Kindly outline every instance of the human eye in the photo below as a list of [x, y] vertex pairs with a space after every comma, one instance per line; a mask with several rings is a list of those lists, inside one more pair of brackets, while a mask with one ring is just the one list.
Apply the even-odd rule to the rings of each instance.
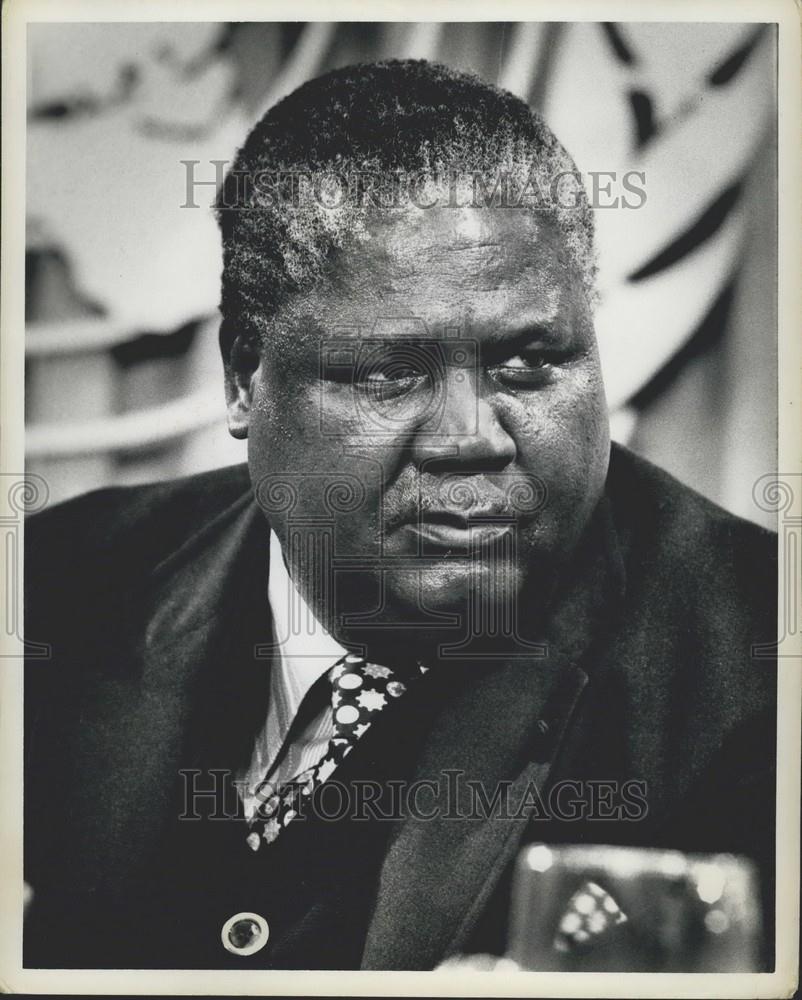
[[354, 385], [357, 390], [368, 394], [380, 400], [389, 399], [414, 390], [428, 380], [432, 372], [426, 370], [431, 367], [421, 363], [421, 359], [409, 356], [407, 352], [396, 353], [388, 352], [369, 358], [366, 363], [360, 366], [355, 373]]
[[381, 397], [413, 387], [432, 374], [432, 365], [425, 359], [412, 352], [368, 344], [356, 349], [351, 347], [331, 349], [324, 354], [320, 370], [320, 377], [326, 382], [362, 393], [371, 393]]
[[494, 365], [491, 370], [491, 375], [497, 380], [510, 385], [524, 387], [536, 387], [547, 383], [556, 368], [564, 359], [564, 355], [559, 352], [533, 348], [523, 350]]

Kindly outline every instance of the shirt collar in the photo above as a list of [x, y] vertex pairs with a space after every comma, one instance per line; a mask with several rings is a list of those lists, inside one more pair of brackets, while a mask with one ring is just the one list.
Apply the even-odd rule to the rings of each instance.
[[318, 678], [348, 652], [340, 645], [322, 625], [291, 579], [284, 558], [280, 543], [275, 533], [270, 531], [270, 570], [268, 584], [268, 597], [278, 649], [274, 670], [294, 704], [297, 698], [296, 710], [305, 694]]

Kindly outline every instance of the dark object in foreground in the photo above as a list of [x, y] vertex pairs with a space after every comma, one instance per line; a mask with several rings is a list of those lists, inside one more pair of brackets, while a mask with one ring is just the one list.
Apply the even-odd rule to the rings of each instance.
[[685, 855], [679, 852], [589, 845], [554, 847], [534, 844], [520, 853], [514, 884], [509, 955], [522, 970], [578, 972], [593, 971], [650, 972], [760, 972], [761, 921], [756, 872], [750, 862], [727, 855]]

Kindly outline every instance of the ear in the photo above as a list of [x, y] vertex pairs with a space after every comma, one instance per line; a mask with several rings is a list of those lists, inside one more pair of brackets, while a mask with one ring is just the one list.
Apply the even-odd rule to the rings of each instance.
[[225, 385], [228, 431], [236, 439], [247, 439], [256, 381], [261, 359], [260, 351], [253, 337], [248, 337], [238, 334], [230, 342], [230, 348], [224, 362], [225, 368]]

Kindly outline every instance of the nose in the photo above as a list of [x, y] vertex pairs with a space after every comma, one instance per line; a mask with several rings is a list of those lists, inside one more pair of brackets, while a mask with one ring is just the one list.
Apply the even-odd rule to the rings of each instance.
[[516, 456], [515, 440], [501, 422], [491, 399], [486, 398], [483, 392], [479, 373], [460, 368], [449, 368], [443, 378], [441, 389], [443, 396], [436, 413], [415, 434], [413, 446], [414, 458], [421, 465], [425, 464], [427, 471], [460, 467], [477, 472], [503, 470]]

